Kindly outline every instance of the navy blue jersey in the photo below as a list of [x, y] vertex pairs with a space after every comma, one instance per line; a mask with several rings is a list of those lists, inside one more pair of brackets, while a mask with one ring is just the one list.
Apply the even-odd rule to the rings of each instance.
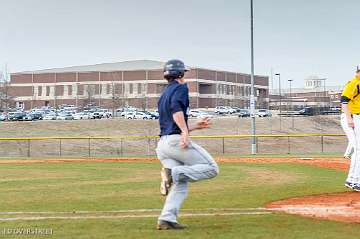
[[189, 92], [187, 84], [181, 84], [174, 80], [168, 84], [161, 96], [158, 102], [158, 106], [160, 129], [160, 136], [164, 135], [181, 134], [181, 130], [180, 129], [175, 122], [173, 118], [173, 114], [182, 111], [187, 125], [188, 120], [189, 98]]

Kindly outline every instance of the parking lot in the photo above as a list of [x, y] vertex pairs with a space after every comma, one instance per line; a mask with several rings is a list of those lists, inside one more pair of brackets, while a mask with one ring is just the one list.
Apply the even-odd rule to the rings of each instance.
[[[0, 115], [0, 121], [25, 121], [48, 120], [79, 120], [100, 119], [121, 118], [132, 120], [156, 120], [159, 116], [158, 110], [144, 110], [135, 108], [130, 106], [125, 108], [113, 109], [109, 109], [97, 107], [89, 107], [79, 108], [72, 105], [63, 105], [56, 109], [49, 107], [37, 108], [27, 111], [19, 110], [7, 110]], [[213, 109], [191, 109], [189, 112], [189, 117], [196, 118], [203, 118], [207, 117], [210, 118], [231, 116], [246, 117], [250, 117], [250, 111], [247, 109], [242, 109], [237, 107], [219, 106]], [[261, 109], [256, 111], [256, 116], [261, 117], [272, 117], [272, 112], [266, 109]]]

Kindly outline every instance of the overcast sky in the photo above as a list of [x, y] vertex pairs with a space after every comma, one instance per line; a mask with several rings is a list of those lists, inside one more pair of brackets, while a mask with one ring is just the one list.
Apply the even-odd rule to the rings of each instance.
[[[250, 59], [249, 0], [185, 0], [179, 1], [163, 0], [1, 0], [0, 11], [0, 66], [7, 64], [10, 72], [128, 60], [143, 59], [166, 60], [172, 58], [183, 59], [187, 65], [250, 73]], [[255, 13], [255, 74], [270, 75], [272, 67], [275, 73], [280, 72], [285, 85], [287, 79], [294, 79], [295, 86], [303, 86], [303, 79], [310, 75], [315, 75], [328, 78], [327, 85], [342, 85], [353, 76], [356, 65], [360, 63], [360, 0], [254, 0]]]

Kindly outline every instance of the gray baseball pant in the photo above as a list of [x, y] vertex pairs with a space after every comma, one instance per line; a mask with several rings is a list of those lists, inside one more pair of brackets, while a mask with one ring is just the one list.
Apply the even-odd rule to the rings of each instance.
[[215, 177], [220, 172], [217, 164], [209, 153], [200, 146], [190, 141], [188, 148], [182, 148], [180, 144], [181, 136], [177, 134], [175, 135], [170, 135], [162, 136], [157, 146], [156, 152], [164, 168], [168, 168], [171, 169], [173, 185], [167, 197], [160, 216], [158, 219], [173, 222], [177, 222], [177, 218], [181, 205], [186, 197], [188, 190], [188, 183]]

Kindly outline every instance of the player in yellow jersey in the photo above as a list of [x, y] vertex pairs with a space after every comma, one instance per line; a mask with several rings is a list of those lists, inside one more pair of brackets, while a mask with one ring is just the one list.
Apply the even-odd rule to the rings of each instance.
[[345, 186], [354, 190], [360, 192], [360, 64], [357, 68], [355, 77], [347, 83], [344, 89], [341, 97], [342, 109], [344, 115], [347, 123], [347, 126], [354, 129], [355, 137], [355, 141], [354, 152], [351, 157], [351, 162], [349, 171]]

